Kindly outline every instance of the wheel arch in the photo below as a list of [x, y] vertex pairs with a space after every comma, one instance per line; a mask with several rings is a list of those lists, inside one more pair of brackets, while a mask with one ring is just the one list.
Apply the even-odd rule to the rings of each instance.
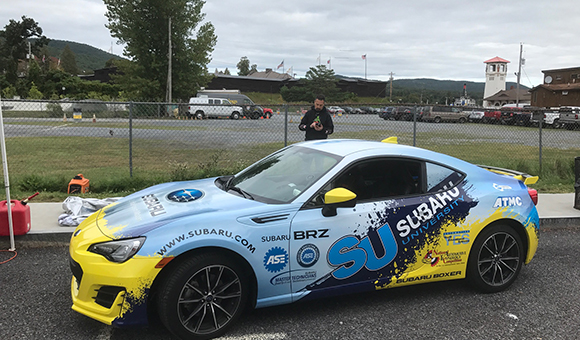
[[157, 309], [155, 305], [157, 289], [172, 270], [189, 258], [205, 252], [218, 252], [226, 255], [242, 266], [244, 271], [251, 274], [249, 275], [250, 283], [250, 290], [248, 307], [253, 309], [255, 307], [257, 299], [257, 281], [256, 274], [249, 262], [243, 256], [236, 252], [226, 248], [214, 246], [207, 246], [209, 247], [204, 247], [192, 249], [181, 254], [176, 257], [163, 267], [154, 280], [151, 286], [151, 292], [148, 297], [148, 304], [152, 303], [154, 307], [153, 309]]
[[[518, 235], [523, 242], [525, 258], [525, 263], [528, 263], [531, 258], [528, 252], [530, 248], [530, 240], [527, 232], [525, 226], [518, 221], [513, 219], [500, 219], [494, 221], [490, 223], [486, 226], [478, 233], [478, 237], [486, 229], [496, 225], [504, 225], [509, 227], [513, 229]], [[475, 240], [472, 241], [475, 242]]]

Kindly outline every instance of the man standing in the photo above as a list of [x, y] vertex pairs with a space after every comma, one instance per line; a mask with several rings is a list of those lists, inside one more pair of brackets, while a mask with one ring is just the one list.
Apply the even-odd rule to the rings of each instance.
[[324, 95], [318, 95], [314, 101], [314, 105], [310, 110], [306, 112], [299, 125], [299, 130], [305, 131], [305, 140], [310, 140], [327, 139], [327, 136], [333, 133], [334, 126], [333, 125], [332, 119], [325, 106], [325, 99]]

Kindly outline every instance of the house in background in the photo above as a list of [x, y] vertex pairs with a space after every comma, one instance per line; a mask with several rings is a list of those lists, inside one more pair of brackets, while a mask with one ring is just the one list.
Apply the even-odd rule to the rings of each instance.
[[528, 91], [528, 89], [520, 88], [519, 91], [516, 88], [512, 87], [508, 90], [502, 90], [491, 96], [484, 98], [484, 102], [487, 103], [486, 107], [500, 107], [507, 104], [516, 104], [518, 101], [520, 106], [530, 105], [531, 101], [530, 102], [531, 95]]
[[567, 106], [580, 107], [580, 67], [574, 67], [572, 68], [545, 70], [541, 72], [544, 74], [544, 83], [535, 87], [530, 90], [531, 96], [531, 106], [554, 108]]

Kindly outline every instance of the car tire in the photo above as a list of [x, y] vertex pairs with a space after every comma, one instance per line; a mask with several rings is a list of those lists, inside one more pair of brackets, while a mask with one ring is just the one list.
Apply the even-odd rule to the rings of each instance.
[[156, 302], [159, 317], [166, 328], [179, 338], [200, 340], [213, 338], [224, 334], [231, 325], [237, 320], [244, 310], [250, 296], [249, 271], [242, 265], [227, 255], [217, 252], [205, 252], [188, 257], [170, 270], [164, 277], [159, 287]]
[[473, 287], [480, 291], [487, 293], [499, 292], [509, 287], [516, 279], [521, 269], [524, 259], [524, 247], [520, 236], [513, 228], [503, 225], [496, 225], [485, 228], [477, 237], [471, 249], [468, 262], [467, 271], [467, 277]]
[[200, 120], [204, 119], [204, 112], [202, 111], [197, 111], [195, 114], [195, 118]]
[[466, 123], [466, 118], [464, 117], [460, 117], [459, 119], [459, 123], [462, 123], [460, 124]]
[[441, 117], [435, 117], [434, 120], [435, 123], [440, 123], [441, 121]]
[[557, 119], [554, 119], [552, 126], [552, 128], [557, 129], [561, 128], [561, 123], [560, 125], [559, 119], [555, 118]]
[[230, 118], [234, 120], [236, 120], [240, 119], [240, 113], [236, 111], [234, 111], [231, 116]]

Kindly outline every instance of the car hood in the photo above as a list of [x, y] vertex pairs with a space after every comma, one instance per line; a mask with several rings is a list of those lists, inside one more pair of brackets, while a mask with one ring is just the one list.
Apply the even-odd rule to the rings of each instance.
[[183, 219], [189, 219], [210, 214], [230, 213], [234, 211], [266, 205], [265, 204], [238, 196], [232, 193], [228, 193], [218, 188], [215, 184], [215, 178], [211, 179], [165, 183], [151, 187], [128, 196], [102, 209], [96, 213], [96, 225], [103, 234], [113, 239], [141, 236], [165, 225]]

